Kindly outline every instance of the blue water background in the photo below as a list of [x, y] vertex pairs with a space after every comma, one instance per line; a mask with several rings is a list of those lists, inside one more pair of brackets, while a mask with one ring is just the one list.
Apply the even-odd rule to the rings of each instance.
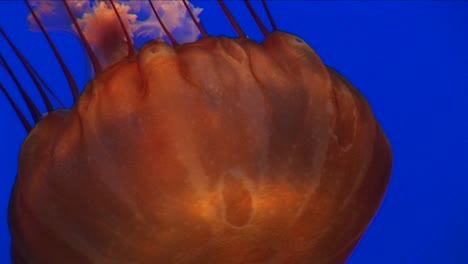
[[[378, 213], [348, 262], [352, 264], [369, 263], [468, 263], [468, 2], [455, 1], [271, 1], [270, 7], [280, 29], [299, 35], [316, 50], [325, 63], [339, 70], [366, 96], [392, 145], [394, 158], [393, 173], [387, 194]], [[27, 31], [26, 20], [27, 10], [22, 1], [4, 0], [0, 2], [0, 24], [41, 74], [69, 105], [72, 97], [62, 73], [42, 35]], [[9, 256], [10, 239], [7, 224], [7, 207], [10, 193], [17, 169], [17, 159], [21, 143], [26, 134], [3, 95], [0, 95], [0, 263], [10, 263]], [[51, 33], [80, 87], [85, 85], [88, 78], [86, 62], [82, 48], [74, 37], [63, 33]], [[206, 1], [193, 1], [198, 6], [205, 7], [201, 20], [211, 34], [235, 35], [218, 6]], [[261, 40], [260, 33], [241, 1], [230, 1], [229, 5], [249, 36]], [[32, 90], [32, 83], [4, 40], [0, 38], [0, 50], [18, 74], [25, 86]], [[0, 80], [19, 98], [13, 84], [4, 71], [0, 69]], [[38, 99], [37, 93], [33, 91], [33, 98]], [[254, 6], [261, 8], [257, 1]]]

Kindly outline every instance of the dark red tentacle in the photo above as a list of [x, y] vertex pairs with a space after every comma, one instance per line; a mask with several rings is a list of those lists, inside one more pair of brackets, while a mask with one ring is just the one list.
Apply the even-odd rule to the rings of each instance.
[[243, 31], [240, 26], [235, 19], [232, 14], [222, 0], [217, 0], [218, 2], [218, 3], [227, 17], [231, 24], [234, 28], [237, 33], [238, 33], [239, 37], [243, 38], [247, 38], [246, 34]]
[[79, 35], [81, 40], [82, 40], [86, 50], [89, 56], [95, 72], [97, 74], [101, 72], [102, 72], [102, 67], [97, 57], [93, 51], [82, 30], [78, 22], [66, 0], [62, 0], [63, 3], [66, 9], [68, 14], [72, 20], [72, 22], [74, 25]]
[[54, 109], [51, 103], [44, 90], [40, 84], [37, 78], [36, 78], [28, 64], [26, 59], [17, 48], [14, 44], [1, 27], [0, 28], [0, 33], [7, 41], [9, 45], [13, 50], [27, 71], [32, 80], [36, 87], [39, 92], [48, 112], [52, 112]]
[[161, 25], [161, 26], [171, 42], [174, 47], [178, 46], [179, 44], [173, 36], [169, 31], [163, 22], [158, 13], [151, 0], [148, 0], [149, 3], [153, 11], [158, 20]]
[[134, 46], [133, 41], [128, 32], [120, 15], [114, 4], [114, 0], [110, 0], [111, 5], [117, 17], [124, 34], [127, 42], [128, 50], [128, 56], [133, 56], [136, 54]]
[[273, 17], [266, 3], [266, 0], [262, 0], [262, 3], [269, 19], [271, 25], [274, 31], [278, 30], [276, 24], [273, 19]]
[[28, 1], [29, 0], [23, 0], [26, 4], [34, 19], [38, 25], [41, 31], [44, 35], [47, 41], [59, 63], [61, 68], [65, 75], [68, 83], [70, 87], [74, 100], [74, 101], [78, 100], [79, 94], [79, 90], [77, 84], [59, 52], [49, 35], [46, 30], [44, 26]]
[[34, 103], [25, 90], [12, 70], [11, 68], [6, 61], [1, 53], [0, 54], [0, 62], [4, 67], [16, 85], [21, 94], [22, 98], [24, 99], [31, 114], [32, 115], [35, 122], [36, 123], [42, 118], [41, 114], [38, 108]]
[[244, 0], [244, 2], [249, 10], [249, 11], [253, 17], [256, 23], [259, 27], [261, 31], [264, 36], [267, 36], [269, 32], [255, 11], [251, 4], [248, 0]]
[[207, 37], [208, 35], [206, 31], [202, 25], [200, 21], [198, 21], [187, 3], [187, 0], [183, 0], [183, 2], [190, 16], [197, 27], [202, 35], [202, 37]]
[[27, 120], [25, 116], [20, 109], [11, 96], [7, 91], [1, 82], [0, 83], [0, 89], [6, 97], [10, 104], [13, 108], [16, 114], [20, 120], [27, 133], [28, 133], [32, 130], [32, 126], [31, 125]]

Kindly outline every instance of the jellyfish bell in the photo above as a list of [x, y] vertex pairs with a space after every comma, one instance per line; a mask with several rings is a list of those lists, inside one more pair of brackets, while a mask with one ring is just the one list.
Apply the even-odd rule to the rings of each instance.
[[[225, 5], [218, 2], [239, 32], [239, 38], [215, 37], [205, 34], [195, 42], [169, 44], [159, 39], [150, 41], [137, 51], [104, 66], [89, 83], [72, 108], [51, 111], [31, 130], [21, 149], [18, 174], [10, 201], [9, 224], [12, 237], [12, 256], [14, 263], [208, 263], [242, 264], [265, 263], [343, 263], [348, 257], [377, 210], [389, 180], [391, 165], [390, 145], [365, 98], [340, 74], [323, 63], [313, 49], [299, 37], [276, 29], [266, 33], [262, 43], [247, 39]], [[203, 29], [196, 18], [193, 23]]]

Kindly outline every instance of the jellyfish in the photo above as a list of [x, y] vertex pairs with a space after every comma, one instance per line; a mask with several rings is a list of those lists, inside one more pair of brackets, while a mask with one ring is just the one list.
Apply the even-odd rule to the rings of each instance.
[[[34, 81], [48, 111], [43, 116], [18, 82], [18, 86], [35, 121], [32, 125], [2, 84], [0, 89], [8, 99], [28, 133], [21, 149], [18, 172], [11, 196], [9, 210], [9, 225], [12, 241], [11, 255], [14, 263], [117, 263], [240, 264], [271, 263], [300, 264], [345, 262], [370, 223], [382, 200], [391, 174], [392, 157], [390, 144], [364, 96], [339, 72], [324, 64], [312, 48], [300, 37], [279, 29], [266, 3], [262, 0], [263, 12], [267, 12], [269, 25], [259, 18], [258, 12], [248, 0], [243, 3], [263, 34], [263, 42], [249, 39], [223, 0], [217, 2], [239, 37], [211, 36], [197, 17], [197, 10], [187, 1], [179, 1], [191, 23], [189, 30], [181, 30], [183, 35], [196, 29], [202, 37], [182, 43], [164, 19], [159, 1], [147, 1], [145, 6], [160, 27], [162, 34], [136, 50], [132, 37], [150, 22], [135, 24], [137, 20], [127, 10], [143, 8], [142, 2], [108, 0], [89, 5], [89, 1], [46, 1], [33, 8], [32, 1], [24, 1], [32, 13], [30, 17], [48, 40], [62, 66], [75, 101], [71, 107], [54, 107], [51, 102], [55, 96], [19, 51], [15, 50]], [[59, 7], [71, 21], [92, 63], [95, 74], [81, 94], [46, 30], [48, 10]], [[14, 79], [14, 73], [4, 59], [0, 57], [2, 65]], [[7, 34], [1, 29], [2, 36], [10, 42]]]

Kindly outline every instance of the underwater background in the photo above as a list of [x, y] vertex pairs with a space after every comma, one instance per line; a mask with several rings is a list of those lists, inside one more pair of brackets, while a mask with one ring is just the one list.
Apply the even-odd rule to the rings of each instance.
[[[468, 1], [281, 1], [277, 0], [268, 2], [279, 29], [299, 35], [319, 54], [324, 62], [341, 72], [367, 97], [392, 146], [394, 165], [389, 187], [380, 209], [347, 263], [351, 264], [368, 263], [468, 263]], [[43, 36], [39, 33], [28, 31], [26, 22], [27, 8], [21, 0], [1, 0], [0, 5], [0, 24], [32, 64], [67, 105], [71, 104], [71, 95], [64, 77]], [[0, 263], [10, 263], [10, 237], [7, 224], [7, 209], [10, 192], [15, 178], [20, 147], [26, 133], [5, 97], [0, 93]], [[85, 52], [75, 37], [64, 32], [52, 32], [52, 37], [82, 90], [91, 76]], [[235, 36], [234, 31], [214, 1], [191, 1], [195, 6], [204, 8], [200, 18], [210, 34]], [[261, 40], [261, 34], [241, 1], [227, 1], [228, 5], [250, 38]], [[18, 75], [23, 85], [32, 91], [34, 100], [38, 97], [24, 69], [4, 40], [0, 38], [0, 51]], [[0, 80], [11, 92], [15, 98], [19, 98], [15, 86], [4, 70], [0, 68]], [[266, 18], [258, 1], [253, 2], [266, 23]]]

